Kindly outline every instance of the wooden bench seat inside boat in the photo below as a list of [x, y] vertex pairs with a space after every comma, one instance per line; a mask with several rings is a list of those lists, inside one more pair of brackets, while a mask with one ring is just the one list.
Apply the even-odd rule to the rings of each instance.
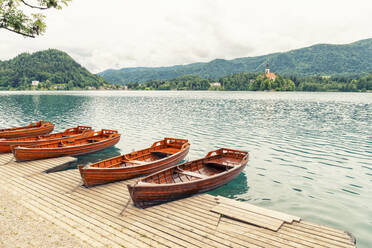
[[202, 174], [194, 172], [189, 171], [185, 171], [183, 170], [181, 171], [176, 171], [180, 174], [187, 175], [185, 176], [190, 176], [198, 178], [208, 178], [209, 176]]
[[219, 167], [223, 166], [227, 168], [233, 168], [237, 165], [239, 164], [238, 161], [238, 159], [228, 158], [216, 158], [218, 159], [209, 160], [204, 162], [204, 164], [214, 166], [219, 166]]
[[137, 164], [142, 165], [147, 164], [150, 162], [148, 161], [134, 160], [131, 160], [127, 161], [131, 164], [134, 164], [139, 165]]
[[180, 151], [180, 149], [168, 147], [167, 148], [159, 149], [152, 152], [152, 153], [157, 154], [163, 154], [172, 155]]
[[87, 141], [90, 143], [99, 142], [97, 141], [101, 141], [104, 139], [96, 138], [94, 139], [88, 139]]

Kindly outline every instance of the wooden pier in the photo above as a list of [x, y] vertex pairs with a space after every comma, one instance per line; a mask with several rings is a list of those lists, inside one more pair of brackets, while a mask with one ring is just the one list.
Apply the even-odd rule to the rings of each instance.
[[0, 179], [3, 186], [22, 195], [22, 204], [27, 208], [33, 211], [85, 241], [93, 247], [244, 247], [355, 247], [353, 238], [345, 232], [333, 228], [306, 222], [297, 217], [256, 207], [246, 203], [240, 203], [224, 198], [203, 194], [157, 206], [145, 209], [138, 209], [131, 203], [125, 208], [129, 198], [126, 185], [134, 180], [127, 181], [90, 188], [79, 187], [81, 179], [77, 169], [51, 173], [43, 173], [48, 169], [77, 160], [71, 157], [67, 157], [19, 163], [12, 161], [12, 154], [2, 154], [0, 158]]

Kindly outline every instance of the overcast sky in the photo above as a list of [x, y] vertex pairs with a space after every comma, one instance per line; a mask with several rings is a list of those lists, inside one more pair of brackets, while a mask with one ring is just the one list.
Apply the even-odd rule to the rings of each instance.
[[197, 62], [205, 62], [218, 58], [228, 59], [261, 55], [275, 52], [286, 51], [320, 43], [342, 44], [372, 37], [372, 0], [313, 0], [309, 1], [297, 0], [248, 0], [131, 0], [72, 0], [68, 7], [47, 12], [47, 32], [43, 36], [35, 38], [24, 38], [0, 28], [0, 60], [10, 59], [22, 52], [32, 52], [49, 48], [55, 48], [65, 51], [81, 64], [95, 74], [109, 68], [117, 68], [143, 66], [164, 66]]

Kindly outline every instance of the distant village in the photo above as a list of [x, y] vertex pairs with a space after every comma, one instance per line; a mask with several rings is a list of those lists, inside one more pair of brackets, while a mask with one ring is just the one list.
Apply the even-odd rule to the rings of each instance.
[[[265, 71], [263, 75], [265, 77], [270, 80], [274, 81], [276, 80], [276, 76], [275, 73], [271, 72], [270, 71], [269, 65], [267, 62], [266, 66]], [[212, 82], [210, 83], [210, 87], [218, 88], [222, 86], [220, 82], [216, 81], [217, 82]], [[250, 83], [254, 83], [254, 80], [252, 79], [251, 78]]]

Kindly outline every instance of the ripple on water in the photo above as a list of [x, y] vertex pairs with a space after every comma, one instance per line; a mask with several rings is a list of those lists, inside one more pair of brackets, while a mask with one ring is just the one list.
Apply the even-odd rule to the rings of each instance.
[[349, 193], [357, 195], [361, 195], [360, 194], [351, 190], [345, 189], [341, 189], [341, 190], [346, 192]]
[[354, 168], [339, 165], [333, 164], [326, 162], [324, 162], [320, 161], [319, 163], [329, 166], [337, 167], [340, 168], [352, 170]]

